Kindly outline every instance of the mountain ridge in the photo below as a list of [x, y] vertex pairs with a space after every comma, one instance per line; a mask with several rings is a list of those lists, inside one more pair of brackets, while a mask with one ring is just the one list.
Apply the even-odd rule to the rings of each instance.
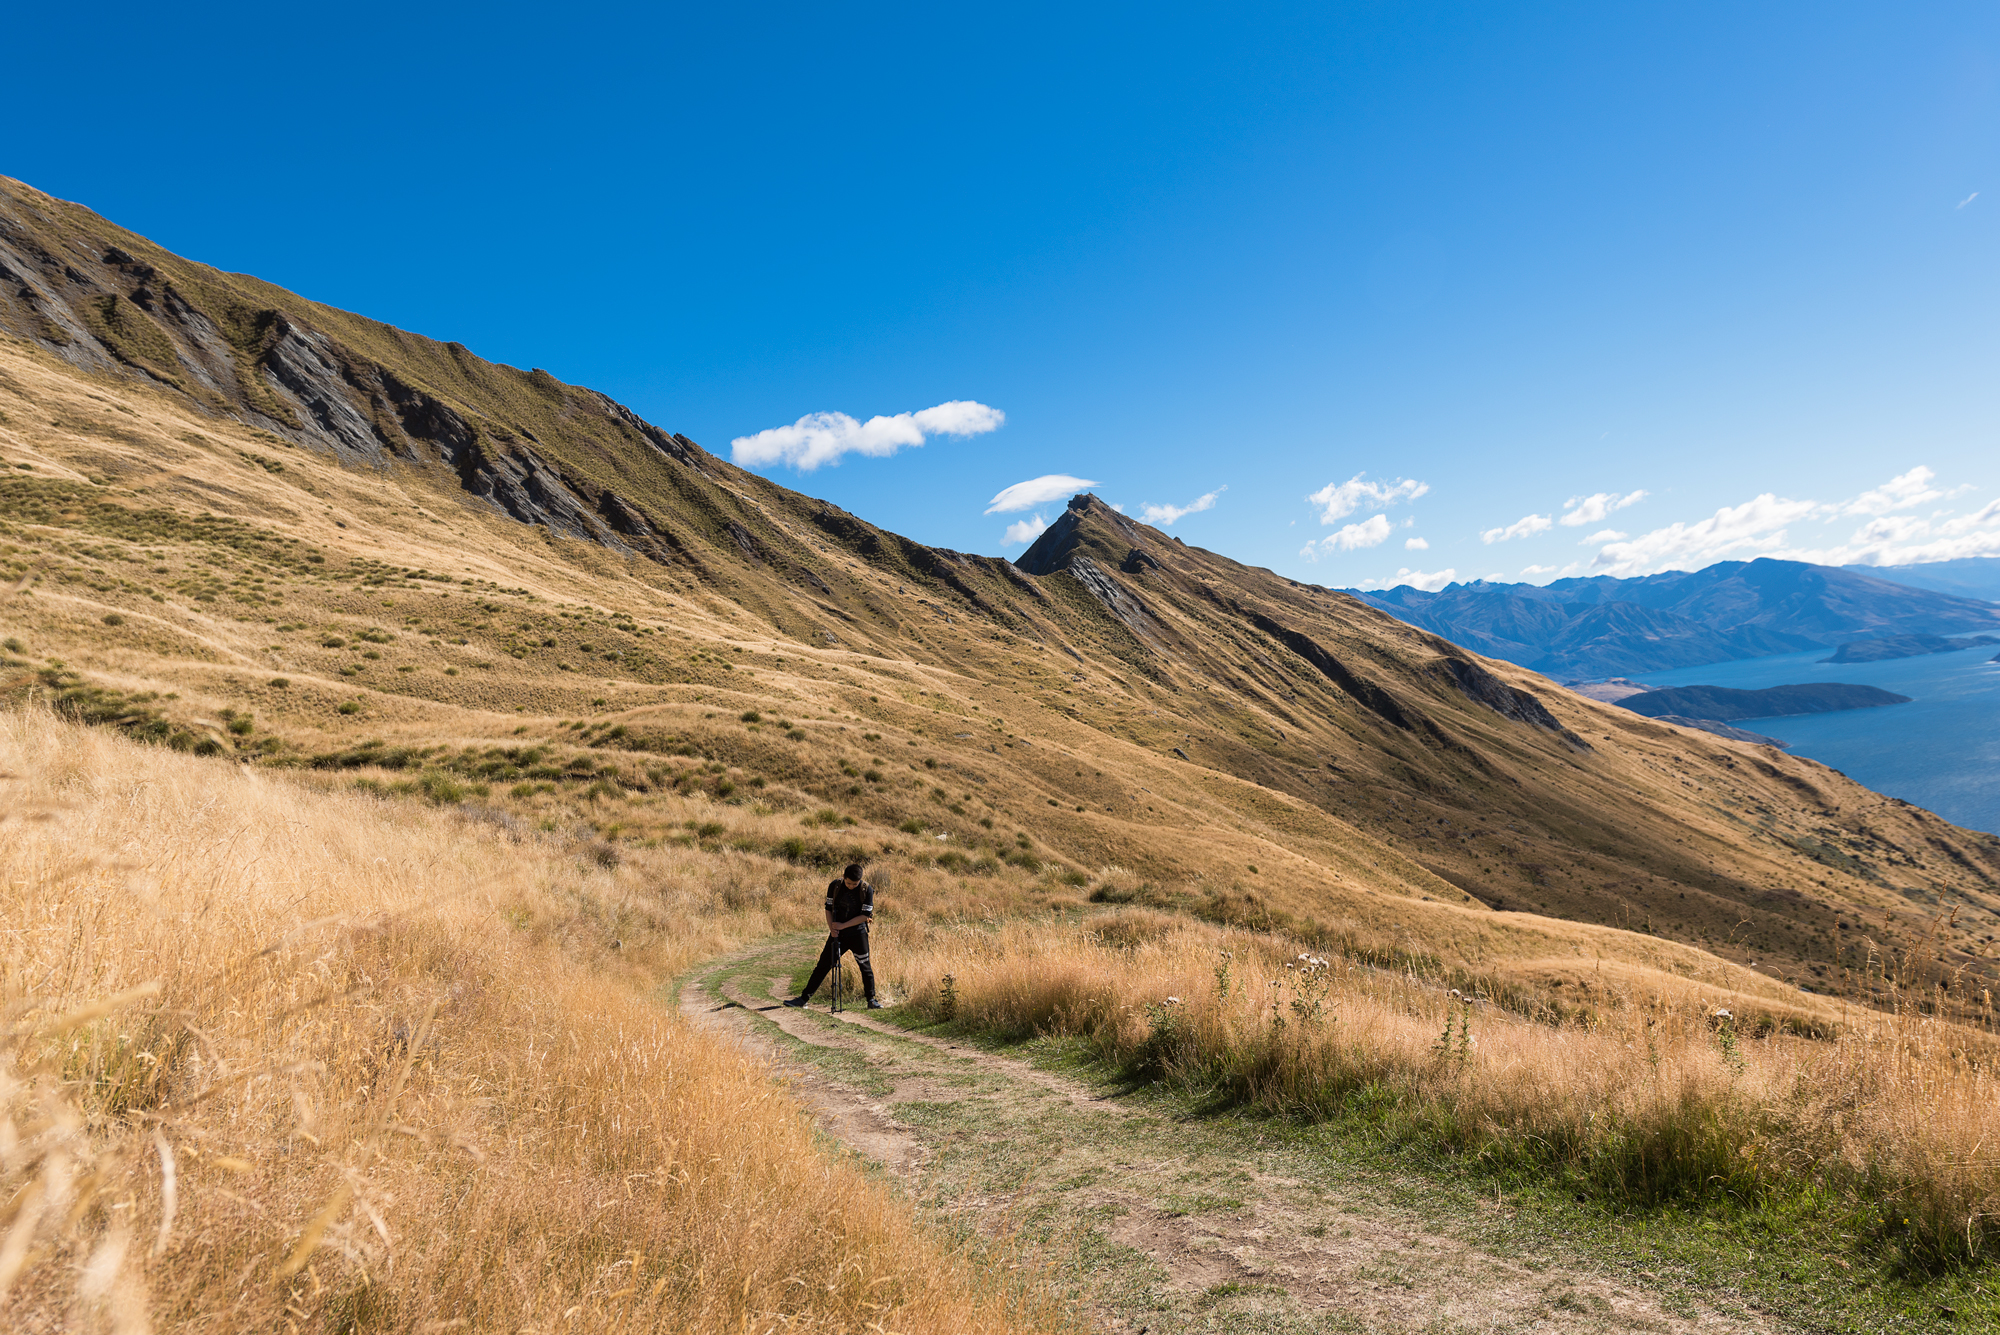
[[1916, 565], [1870, 566], [1847, 565], [1842, 568], [1858, 574], [1948, 594], [1987, 601], [2000, 602], [2000, 555], [1958, 558]]
[[[894, 831], [916, 824], [977, 863], [1007, 864], [1006, 822], [1109, 897], [1238, 923], [1292, 923], [1398, 950], [1402, 941], [1533, 987], [1588, 987], [1567, 961], [1582, 938], [1666, 972], [1728, 966], [1732, 986], [1774, 987], [1735, 966], [1781, 961], [1789, 988], [1834, 986], [1846, 922], [1908, 938], [1947, 900], [1961, 911], [1953, 961], [1979, 973], [2000, 917], [2000, 843], [1883, 799], [1810, 762], [1675, 729], [1588, 701], [1344, 595], [1231, 562], [1078, 496], [1018, 562], [927, 547], [745, 471], [589, 392], [179, 260], [100, 219], [9, 183], [0, 198], [1, 318], [6, 574], [32, 593], [9, 606], [31, 648], [9, 650], [7, 689], [257, 764], [389, 784], [410, 765], [442, 776], [546, 770], [517, 801], [533, 818], [576, 820], [623, 838], [682, 839], [631, 814], [609, 819], [583, 787], [609, 763], [640, 812], [650, 785], [697, 781], [739, 803], [754, 788], [765, 805], [882, 828], [885, 858], [938, 858]], [[436, 758], [441, 735], [472, 739], [482, 759]], [[759, 721], [799, 714], [782, 741]]]

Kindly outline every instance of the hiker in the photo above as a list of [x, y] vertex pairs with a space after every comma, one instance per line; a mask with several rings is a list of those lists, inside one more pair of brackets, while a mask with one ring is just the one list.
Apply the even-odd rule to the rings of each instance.
[[868, 1009], [882, 1009], [884, 1004], [877, 997], [869, 950], [869, 928], [873, 912], [873, 887], [863, 879], [864, 868], [859, 862], [847, 865], [842, 877], [829, 883], [825, 903], [825, 913], [829, 936], [814, 970], [802, 994], [783, 1003], [792, 1008], [803, 1008], [831, 971], [840, 967], [840, 956], [843, 949], [852, 953], [861, 972]]

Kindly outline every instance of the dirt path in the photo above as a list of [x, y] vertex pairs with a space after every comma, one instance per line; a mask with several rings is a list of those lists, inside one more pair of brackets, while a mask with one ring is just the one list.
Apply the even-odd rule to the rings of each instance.
[[826, 1134], [888, 1171], [929, 1213], [991, 1233], [1012, 1230], [1033, 1242], [1078, 1286], [1099, 1330], [1159, 1334], [1196, 1331], [1653, 1332], [1749, 1332], [1773, 1329], [1748, 1311], [1723, 1312], [1670, 1285], [1642, 1287], [1579, 1265], [1546, 1238], [1498, 1243], [1459, 1207], [1428, 1210], [1420, 1182], [1385, 1182], [1234, 1119], [1188, 1119], [1139, 1094], [1102, 1088], [1006, 1055], [902, 1030], [863, 1011], [782, 1008], [793, 963], [808, 958], [816, 941], [785, 941], [714, 961], [682, 987], [679, 1006], [695, 1024], [729, 1035], [769, 1064], [816, 1113]]

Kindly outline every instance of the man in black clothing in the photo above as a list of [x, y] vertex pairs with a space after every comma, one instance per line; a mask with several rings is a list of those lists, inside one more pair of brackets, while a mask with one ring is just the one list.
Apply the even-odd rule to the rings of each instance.
[[832, 970], [839, 967], [841, 951], [853, 953], [860, 970], [869, 1009], [881, 1009], [884, 1005], [877, 997], [869, 950], [869, 928], [873, 912], [873, 887], [864, 880], [862, 864], [854, 863], [846, 868], [842, 877], [829, 884], [824, 906], [829, 937], [802, 995], [784, 1002], [789, 1007], [803, 1008]]

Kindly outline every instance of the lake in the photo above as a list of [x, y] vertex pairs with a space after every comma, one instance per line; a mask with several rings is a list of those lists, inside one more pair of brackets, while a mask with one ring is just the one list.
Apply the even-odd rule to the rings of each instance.
[[1824, 714], [1737, 721], [1736, 726], [1787, 741], [1793, 754], [1817, 760], [1882, 793], [1916, 803], [1962, 826], [2000, 834], [2000, 665], [1992, 662], [1998, 645], [1875, 663], [1828, 664], [1815, 661], [1834, 652], [1830, 649], [1632, 676], [1631, 680], [1652, 686], [1710, 685], [1749, 690], [1796, 683], [1834, 682], [1867, 685], [1913, 697], [1913, 703]]

